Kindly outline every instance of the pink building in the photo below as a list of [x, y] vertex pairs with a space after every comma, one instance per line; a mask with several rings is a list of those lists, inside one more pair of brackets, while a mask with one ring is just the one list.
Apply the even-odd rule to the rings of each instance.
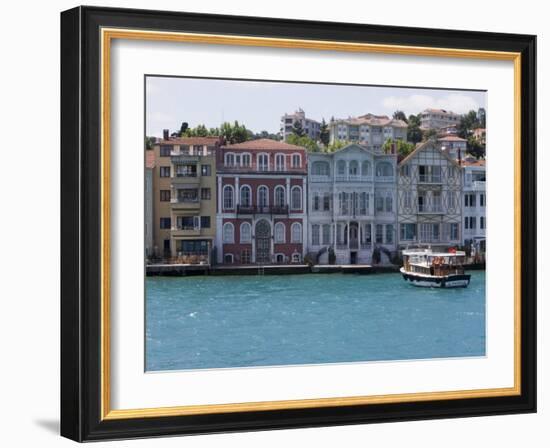
[[231, 145], [221, 146], [217, 152], [217, 225], [216, 240], [217, 262], [228, 264], [278, 264], [301, 263], [304, 257], [307, 225], [306, 219], [307, 163], [306, 150], [302, 147], [267, 139], [259, 139]]

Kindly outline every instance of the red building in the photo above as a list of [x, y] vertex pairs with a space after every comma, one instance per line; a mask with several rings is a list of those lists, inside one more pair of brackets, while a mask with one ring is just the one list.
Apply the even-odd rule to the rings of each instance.
[[306, 150], [302, 147], [267, 139], [259, 139], [231, 145], [221, 146], [217, 152], [217, 221], [216, 240], [217, 262], [229, 264], [278, 264], [301, 263], [305, 254], [307, 224], [306, 220], [307, 164]]

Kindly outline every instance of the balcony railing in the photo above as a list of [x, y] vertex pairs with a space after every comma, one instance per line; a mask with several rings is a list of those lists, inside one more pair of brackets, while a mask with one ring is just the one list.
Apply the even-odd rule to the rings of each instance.
[[418, 213], [443, 213], [443, 209], [441, 205], [434, 205], [428, 206], [424, 205], [424, 206], [419, 205], [418, 208]]
[[426, 174], [420, 174], [419, 177], [419, 183], [442, 184], [442, 178], [441, 176]]
[[180, 203], [197, 204], [199, 203], [199, 199], [198, 197], [193, 199], [194, 198], [176, 197], [175, 198], [171, 198], [171, 203]]
[[287, 215], [289, 214], [289, 209], [288, 205], [283, 205], [281, 206], [277, 205], [269, 206], [247, 205], [237, 205], [236, 211], [238, 215], [252, 214], [256, 215], [257, 214]]
[[372, 176], [354, 175], [337, 175], [336, 177], [336, 181], [339, 182], [370, 182], [374, 179], [373, 178]]

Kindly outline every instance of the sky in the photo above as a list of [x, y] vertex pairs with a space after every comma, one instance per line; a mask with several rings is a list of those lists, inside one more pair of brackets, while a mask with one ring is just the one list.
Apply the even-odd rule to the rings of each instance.
[[369, 86], [360, 86], [272, 82], [160, 77], [146, 77], [146, 135], [160, 137], [164, 128], [176, 132], [185, 120], [191, 128], [203, 123], [207, 128], [218, 127], [225, 121], [238, 121], [254, 132], [267, 131], [274, 134], [279, 131], [281, 115], [295, 112], [299, 107], [304, 110], [307, 118], [330, 121], [331, 117], [342, 118], [370, 113], [391, 116], [395, 110], [403, 110], [407, 115], [416, 114], [427, 108], [440, 108], [460, 113], [486, 106], [486, 93], [477, 91]]

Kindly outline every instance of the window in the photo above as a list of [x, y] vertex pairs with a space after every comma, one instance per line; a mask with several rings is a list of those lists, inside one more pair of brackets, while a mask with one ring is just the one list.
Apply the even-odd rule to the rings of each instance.
[[361, 172], [362, 176], [370, 176], [371, 174], [371, 165], [369, 161], [363, 161], [362, 164]]
[[266, 154], [258, 154], [257, 159], [258, 171], [268, 171], [269, 169], [269, 164], [268, 155]]
[[459, 227], [458, 223], [451, 223], [449, 229], [450, 239], [453, 240], [458, 240], [459, 238]]
[[378, 212], [383, 212], [384, 210], [384, 198], [380, 195], [378, 194], [377, 196], [375, 193], [375, 211]]
[[441, 183], [441, 166], [425, 165], [419, 165], [419, 182], [428, 183]]
[[320, 209], [320, 197], [318, 193], [315, 193], [313, 199], [313, 210], [315, 211], [319, 211]]
[[479, 199], [480, 207], [485, 207], [485, 194], [481, 193], [480, 194]]
[[361, 215], [365, 215], [368, 213], [369, 207], [369, 194], [366, 192], [362, 192], [359, 196], [359, 214]]
[[318, 176], [329, 176], [330, 174], [330, 167], [328, 162], [324, 161], [317, 161], [313, 163], [312, 168], [312, 174]]
[[301, 254], [297, 253], [293, 253], [292, 256], [292, 262], [295, 263], [300, 263], [301, 261]]
[[341, 160], [338, 163], [338, 175], [341, 176], [345, 176], [345, 173], [346, 165], [345, 161]]
[[394, 226], [391, 224], [387, 224], [386, 227], [386, 243], [388, 244], [392, 244], [394, 239]]
[[404, 194], [404, 207], [405, 209], [409, 209], [412, 208], [412, 192], [410, 191], [405, 191]]
[[250, 243], [251, 241], [251, 224], [247, 222], [243, 222], [240, 227], [240, 242], [243, 243]]
[[250, 264], [251, 262], [251, 253], [249, 249], [243, 249], [245, 250], [241, 251], [241, 263], [244, 264]]
[[250, 207], [252, 199], [251, 198], [251, 189], [248, 185], [244, 185], [241, 187], [240, 194], [240, 205], [243, 207]]
[[211, 220], [210, 216], [201, 216], [200, 219], [200, 227], [205, 229], [210, 228], [211, 224]]
[[162, 145], [160, 148], [160, 156], [165, 157], [167, 157], [171, 155], [171, 146], [169, 145]]
[[331, 244], [331, 225], [329, 224], [323, 224], [322, 227], [322, 243], [327, 245]]
[[300, 210], [302, 207], [302, 191], [301, 187], [297, 186], [293, 186], [291, 190], [291, 208], [294, 210]]
[[243, 167], [250, 167], [251, 165], [251, 156], [249, 153], [246, 153], [242, 154], [241, 162]]
[[177, 192], [177, 201], [180, 202], [197, 202], [198, 200], [198, 189], [194, 188], [186, 188], [184, 189], [178, 189]]
[[161, 217], [160, 220], [160, 228], [163, 229], [170, 229], [171, 227], [171, 218], [169, 217]]
[[226, 243], [234, 243], [234, 227], [232, 223], [225, 223], [223, 226], [223, 242]]
[[275, 256], [275, 260], [277, 264], [283, 264], [285, 261], [285, 255], [283, 254], [276, 254]]
[[416, 224], [412, 223], [402, 223], [404, 224], [400, 224], [400, 239], [404, 241], [407, 241], [416, 240]]
[[226, 185], [223, 190], [223, 208], [227, 210], [230, 210], [234, 208], [234, 202], [233, 187], [229, 185]]
[[279, 171], [284, 171], [285, 169], [285, 155], [283, 154], [277, 154], [275, 158], [276, 170]]
[[388, 162], [381, 162], [377, 164], [376, 169], [376, 176], [379, 177], [389, 177], [393, 176], [393, 170], [392, 165]]
[[476, 205], [476, 194], [474, 193], [470, 194], [466, 194], [465, 197], [465, 206], [468, 207], [475, 207]]
[[349, 203], [349, 194], [345, 192], [340, 192], [339, 195], [339, 202], [340, 214], [342, 215], [346, 215], [348, 214], [349, 206], [348, 201]]
[[261, 207], [266, 207], [269, 205], [268, 196], [268, 188], [265, 186], [260, 186], [258, 189], [258, 206]]
[[432, 194], [432, 200], [433, 210], [431, 211], [439, 212], [442, 210], [441, 201], [441, 191], [433, 191]]
[[233, 254], [225, 254], [224, 257], [224, 263], [228, 264], [232, 264], [233, 262]]
[[437, 223], [433, 224], [425, 223], [420, 225], [420, 238], [421, 242], [438, 242], [440, 239], [440, 225]]
[[184, 164], [182, 165], [176, 165], [176, 177], [196, 177], [197, 175], [197, 165], [193, 164]]
[[196, 221], [194, 216], [181, 216], [177, 218], [177, 226], [178, 230], [192, 230], [198, 227], [198, 223]]
[[486, 217], [482, 216], [480, 218], [480, 229], [485, 229], [485, 218]]
[[294, 243], [301, 243], [302, 241], [302, 227], [300, 223], [293, 223], [291, 227], [291, 242]]
[[282, 186], [277, 186], [275, 189], [275, 203], [274, 205], [278, 207], [284, 207], [286, 201], [285, 200], [285, 188]]
[[285, 233], [285, 226], [283, 223], [279, 222], [275, 224], [274, 231], [274, 242], [277, 243], [284, 243], [286, 242]]
[[166, 202], [170, 201], [171, 197], [171, 191], [169, 190], [160, 190], [160, 201], [165, 202]]
[[401, 176], [406, 177], [410, 177], [410, 165], [403, 165], [402, 167], [401, 165], [400, 172]]
[[318, 224], [314, 224], [313, 226], [312, 224], [312, 232], [311, 236], [312, 240], [312, 244], [313, 246], [317, 246], [320, 245], [320, 227]]
[[331, 194], [329, 193], [325, 193], [323, 197], [323, 210], [326, 211], [330, 211], [331, 207], [330, 208], [331, 198]]
[[383, 243], [384, 226], [381, 224], [377, 224], [376, 226], [375, 241], [376, 243], [381, 244]]
[[359, 171], [359, 166], [357, 161], [354, 160], [349, 163], [349, 175], [352, 176], [356, 176], [359, 174], [358, 169]]
[[391, 195], [387, 195], [385, 199], [385, 211], [388, 212], [392, 212], [393, 210], [393, 198]]
[[201, 175], [204, 176], [211, 176], [211, 165], [207, 164], [203, 165], [201, 165]]
[[369, 244], [369, 246], [372, 242], [372, 228], [370, 223], [366, 223], [364, 226], [363, 239], [363, 243], [365, 244]]
[[300, 168], [301, 166], [301, 155], [299, 154], [293, 154], [292, 157], [292, 167], [295, 168]]
[[235, 157], [233, 153], [226, 153], [225, 156], [225, 166], [230, 167], [234, 166], [235, 164]]
[[201, 188], [201, 199], [204, 200], [210, 200], [211, 198], [211, 189], [209, 188]]
[[160, 170], [160, 177], [170, 177], [170, 167], [162, 167], [161, 165]]
[[203, 240], [196, 240], [198, 241], [190, 240], [183, 240], [179, 242], [178, 251], [185, 255], [208, 255], [208, 242]]

